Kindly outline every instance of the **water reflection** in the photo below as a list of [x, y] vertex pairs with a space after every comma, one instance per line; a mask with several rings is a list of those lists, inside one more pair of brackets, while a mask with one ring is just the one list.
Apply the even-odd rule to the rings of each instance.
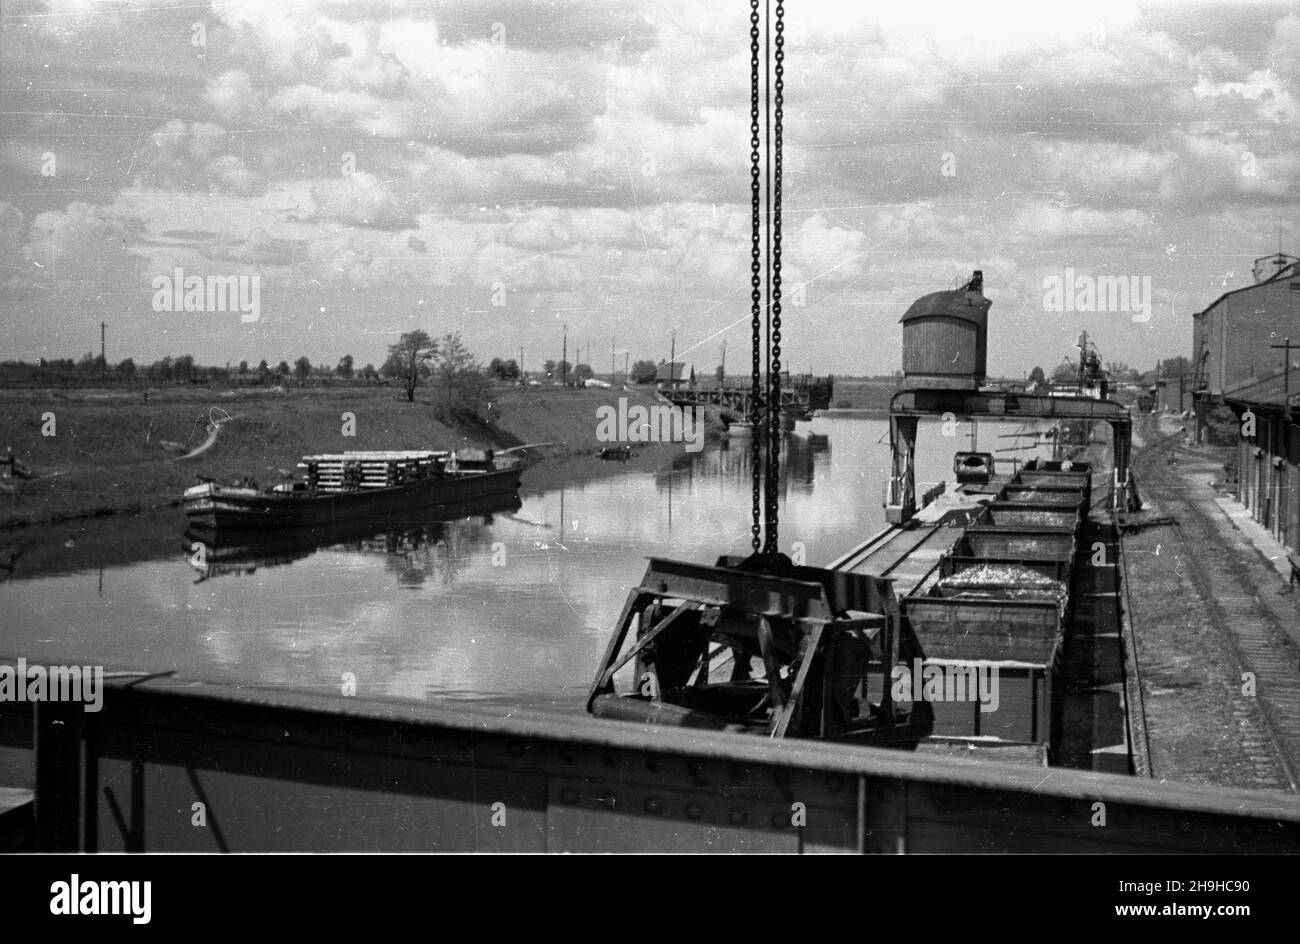
[[[693, 491], [697, 479], [704, 481], [716, 480], [721, 484], [750, 488], [753, 458], [748, 441], [731, 442], [723, 441], [718, 448], [695, 454], [687, 454], [675, 457], [670, 466], [655, 473], [655, 484], [670, 500], [674, 491]], [[819, 474], [829, 468], [831, 460], [829, 436], [825, 434], [796, 435], [787, 433], [782, 438], [779, 460], [780, 481], [779, 494], [783, 500], [789, 492], [810, 493]]]

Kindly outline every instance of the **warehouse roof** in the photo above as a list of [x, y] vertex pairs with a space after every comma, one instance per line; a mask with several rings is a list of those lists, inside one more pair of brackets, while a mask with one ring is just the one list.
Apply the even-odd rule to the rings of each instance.
[[1233, 295], [1245, 292], [1280, 281], [1293, 278], [1300, 274], [1300, 264], [1294, 264], [1278, 271], [1275, 275], [1268, 279], [1225, 292], [1202, 310], [1193, 314], [1194, 319], [1203, 316], [1227, 298]]
[[1300, 369], [1292, 368], [1289, 379], [1281, 369], [1273, 375], [1265, 378], [1252, 377], [1232, 386], [1225, 388], [1223, 395], [1225, 399], [1240, 403], [1264, 406], [1285, 406], [1285, 396], [1289, 394], [1292, 404], [1296, 405], [1300, 398]]

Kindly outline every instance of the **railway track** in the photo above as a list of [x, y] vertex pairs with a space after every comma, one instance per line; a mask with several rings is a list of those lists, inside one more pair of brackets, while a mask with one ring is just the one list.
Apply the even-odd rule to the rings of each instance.
[[[1182, 433], [1155, 438], [1135, 456], [1134, 468], [1150, 493], [1156, 485], [1163, 510], [1174, 515], [1186, 550], [1187, 575], [1204, 602], [1205, 610], [1219, 634], [1229, 676], [1223, 683], [1234, 719], [1239, 723], [1243, 747], [1250, 758], [1260, 785], [1300, 790], [1297, 773], [1300, 768], [1300, 654], [1280, 623], [1278, 614], [1250, 589], [1257, 583], [1246, 555], [1238, 554], [1231, 523], [1219, 520], [1222, 514], [1209, 496], [1200, 496], [1162, 461], [1171, 446], [1177, 449]], [[1254, 673], [1257, 694], [1253, 699], [1241, 694], [1243, 672]], [[1252, 554], [1257, 553], [1242, 539], [1240, 543]]]

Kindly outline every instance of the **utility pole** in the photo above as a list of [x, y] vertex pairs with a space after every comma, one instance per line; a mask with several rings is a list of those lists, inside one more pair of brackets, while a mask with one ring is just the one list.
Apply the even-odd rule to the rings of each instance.
[[669, 365], [669, 373], [668, 377], [670, 388], [675, 386], [675, 328], [671, 330], [671, 343]]
[[725, 388], [726, 384], [725, 358], [726, 354], [726, 345], [725, 338], [722, 342], [721, 357], [720, 386]]
[[563, 327], [563, 339], [561, 367], [562, 375], [562, 386], [567, 389], [567, 372], [568, 368], [567, 361], [567, 323]]
[[104, 321], [101, 321], [101, 379], [106, 380], [107, 376], [106, 345], [106, 325]]
[[628, 381], [629, 367], [630, 349], [625, 351], [625, 362], [623, 376], [623, 385], [626, 386]]
[[518, 365], [519, 373], [519, 379], [521, 383], [525, 382], [524, 361], [524, 350], [521, 345]]
[[1292, 346], [1289, 337], [1284, 339], [1283, 344], [1274, 344], [1269, 347], [1276, 349], [1285, 349], [1285, 358], [1283, 367], [1284, 385], [1284, 414], [1289, 424], [1291, 417], [1291, 406], [1289, 396], [1289, 375], [1291, 368], [1291, 360], [1290, 353], [1292, 349], [1300, 350], [1300, 344]]

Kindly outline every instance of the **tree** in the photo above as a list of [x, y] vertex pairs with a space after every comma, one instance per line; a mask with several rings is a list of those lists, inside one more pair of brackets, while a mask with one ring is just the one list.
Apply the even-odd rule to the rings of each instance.
[[373, 364], [367, 363], [361, 371], [361, 376], [367, 384], [375, 383], [378, 379], [378, 372]]
[[193, 356], [189, 355], [185, 355], [176, 358], [173, 364], [173, 376], [178, 380], [187, 382], [195, 377], [195, 364]]
[[566, 360], [561, 360], [556, 367], [558, 375], [562, 382], [566, 383], [572, 378], [573, 372], [573, 367], [572, 363]]
[[715, 379], [719, 387], [725, 386], [725, 367], [720, 364], [715, 369]]
[[429, 371], [429, 362], [433, 360], [437, 353], [437, 345], [425, 331], [419, 329], [402, 334], [396, 343], [389, 346], [389, 355], [384, 367], [384, 371], [402, 381], [408, 402], [414, 402], [416, 389], [421, 380]]
[[354, 359], [352, 355], [348, 354], [342, 357], [335, 369], [338, 376], [345, 380], [351, 380], [354, 374]]
[[1179, 356], [1161, 360], [1159, 366], [1159, 379], [1177, 380], [1181, 373], [1191, 372], [1191, 362], [1186, 356]]
[[290, 373], [290, 368], [288, 363], [284, 359], [278, 363], [276, 370], [277, 374], [280, 378], [287, 378]]
[[440, 339], [437, 362], [437, 382], [441, 395], [436, 409], [440, 419], [451, 424], [490, 420], [492, 406], [488, 391], [487, 379], [477, 360], [464, 344], [459, 332], [452, 332]]
[[556, 361], [548, 359], [543, 363], [543, 372], [546, 378], [550, 380], [554, 376], [557, 366]]
[[495, 379], [507, 381], [514, 381], [519, 379], [520, 373], [518, 363], [514, 359], [504, 360], [495, 356], [489, 363], [487, 370], [489, 376]]
[[1028, 379], [1028, 384], [1043, 384], [1047, 380], [1043, 369], [1039, 366], [1034, 366], [1029, 374]]
[[479, 373], [478, 366], [473, 356], [465, 346], [458, 332], [452, 332], [444, 336], [439, 343], [439, 349], [437, 353], [438, 367], [437, 371], [446, 391], [449, 403], [455, 399], [457, 390], [462, 382], [467, 379], [467, 375]]
[[576, 380], [585, 382], [594, 376], [594, 372], [589, 364], [584, 363], [576, 365], [573, 369], [572, 374]]
[[115, 372], [129, 382], [134, 379], [137, 369], [136, 365], [132, 358], [128, 357], [119, 363], [115, 369]]
[[304, 355], [298, 358], [294, 363], [294, 374], [297, 378], [300, 386], [305, 384], [306, 380], [310, 375], [312, 371], [311, 361]]
[[657, 367], [652, 360], [641, 359], [634, 362], [632, 369], [632, 376], [633, 382], [640, 384], [645, 384], [653, 382]]

